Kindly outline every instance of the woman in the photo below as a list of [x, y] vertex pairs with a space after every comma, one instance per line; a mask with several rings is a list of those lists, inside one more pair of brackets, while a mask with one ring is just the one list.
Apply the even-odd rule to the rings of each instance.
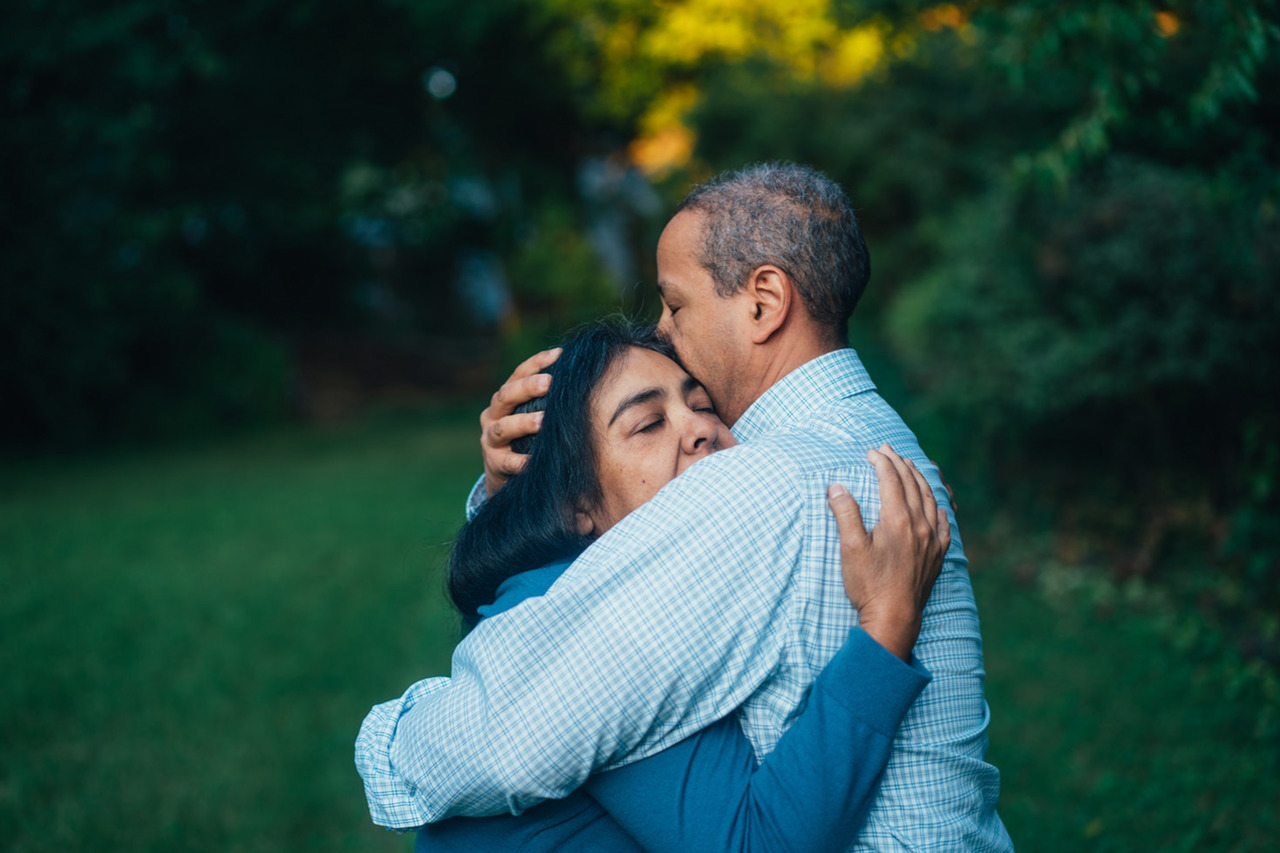
[[[852, 559], [844, 570], [845, 587], [855, 607], [875, 597], [888, 611], [864, 611], [862, 624], [815, 682], [805, 711], [758, 770], [751, 747], [734, 719], [725, 719], [655, 756], [594, 776], [569, 798], [542, 804], [517, 817], [457, 818], [422, 828], [417, 842], [420, 850], [530, 849], [535, 850], [844, 850], [865, 817], [896, 728], [929, 677], [921, 668], [896, 661], [886, 648], [907, 660], [919, 628], [920, 613], [949, 543], [949, 526], [937, 523], [916, 566], [903, 566], [913, 583], [876, 584]], [[543, 592], [589, 543], [701, 458], [734, 443], [703, 388], [678, 366], [662, 343], [629, 326], [598, 322], [572, 337], [549, 372], [555, 377], [546, 396], [534, 403], [545, 412], [540, 432], [527, 440], [528, 464], [478, 510], [456, 541], [449, 571], [450, 593], [470, 627]], [[919, 511], [933, 523], [940, 517], [924, 478], [886, 449], [875, 458], [886, 508], [915, 488]], [[832, 493], [843, 539], [866, 535], [848, 494]]]

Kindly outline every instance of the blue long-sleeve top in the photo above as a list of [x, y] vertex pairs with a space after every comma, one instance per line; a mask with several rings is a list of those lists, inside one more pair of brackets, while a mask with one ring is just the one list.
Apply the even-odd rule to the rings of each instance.
[[[544, 802], [517, 816], [459, 817], [421, 827], [416, 841], [418, 853], [475, 853], [488, 850], [555, 851], [774, 851], [845, 851], [864, 821], [890, 753], [896, 728], [931, 676], [914, 658], [909, 666], [855, 627], [845, 644], [815, 680], [803, 710], [772, 752], [758, 767], [751, 746], [734, 717], [727, 717], [657, 754], [613, 770], [592, 775], [582, 787], [564, 799]], [[546, 591], [570, 563], [566, 561], [516, 575], [500, 585], [495, 603], [480, 608], [481, 618], [490, 618]]]

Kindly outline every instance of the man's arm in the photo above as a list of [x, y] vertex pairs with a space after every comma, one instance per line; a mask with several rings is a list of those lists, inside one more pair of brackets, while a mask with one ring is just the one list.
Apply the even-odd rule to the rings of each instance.
[[452, 679], [420, 684], [392, 707], [376, 708], [362, 731], [358, 762], [366, 779], [400, 779], [400, 799], [415, 803], [418, 823], [454, 816], [517, 812], [542, 799], [561, 797], [579, 786], [593, 770], [658, 751], [731, 712], [765, 681], [779, 660], [789, 632], [783, 601], [803, 541], [802, 498], [792, 478], [740, 447], [703, 460], [603, 537], [542, 597], [480, 624], [456, 649]]

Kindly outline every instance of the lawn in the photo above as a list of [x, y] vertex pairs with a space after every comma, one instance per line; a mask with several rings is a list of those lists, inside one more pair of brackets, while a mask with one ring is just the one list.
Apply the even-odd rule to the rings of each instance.
[[[8, 851], [409, 850], [411, 841], [370, 825], [352, 758], [352, 741], [365, 710], [419, 677], [445, 671], [458, 628], [443, 596], [442, 562], [477, 464], [475, 414], [467, 408], [374, 417], [339, 428], [294, 428], [202, 446], [9, 464], [0, 483], [0, 619], [5, 631], [0, 653], [0, 822]], [[1280, 783], [1273, 737], [1258, 737], [1261, 682], [1223, 653], [1210, 653], [1168, 613], [1126, 597], [1100, 607], [1096, 588], [1058, 571], [1056, 584], [1021, 580], [1028, 551], [1015, 555], [995, 537], [970, 536], [986, 640], [992, 714], [990, 758], [1003, 770], [1002, 814], [1021, 850], [1263, 850], [1276, 836]]]

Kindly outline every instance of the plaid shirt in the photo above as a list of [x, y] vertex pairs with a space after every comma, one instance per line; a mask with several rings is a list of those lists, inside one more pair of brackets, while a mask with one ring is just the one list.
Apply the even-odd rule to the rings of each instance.
[[[878, 484], [865, 452], [886, 442], [921, 469], [948, 510], [946, 491], [909, 429], [879, 395], [853, 350], [842, 349], [814, 359], [776, 382], [734, 425], [740, 444], [700, 461], [594, 543], [544, 595], [481, 623], [454, 652], [451, 678], [426, 678], [397, 699], [374, 707], [363, 724], [355, 751], [375, 824], [405, 829], [456, 815], [517, 813], [538, 801], [566, 796], [591, 773], [651, 755], [734, 711], [759, 756], [767, 755], [804, 705], [807, 689], [858, 620], [841, 582], [838, 532], [825, 499], [829, 482], [847, 485], [871, 526], [879, 516]], [[953, 519], [952, 546], [925, 612], [915, 655], [935, 677], [905, 717], [866, 826], [850, 850], [1010, 850], [1012, 845], [996, 813], [999, 772], [984, 761], [988, 720], [978, 619], [962, 547]]]

